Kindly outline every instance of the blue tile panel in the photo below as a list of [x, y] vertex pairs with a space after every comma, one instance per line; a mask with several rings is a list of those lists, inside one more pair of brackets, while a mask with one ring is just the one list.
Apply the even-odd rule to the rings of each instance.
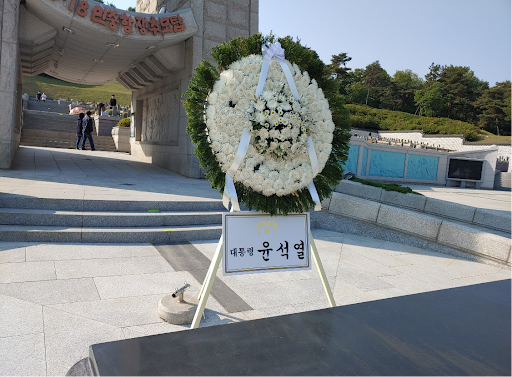
[[437, 157], [417, 155], [413, 154], [409, 154], [408, 161], [406, 177], [410, 179], [436, 180], [437, 178], [439, 158]]
[[365, 176], [366, 174], [367, 156], [368, 154], [368, 149], [364, 147], [363, 148], [363, 153], [362, 157], [361, 170], [360, 174], [361, 176]]
[[385, 152], [385, 151], [372, 150], [370, 154], [369, 176], [389, 177], [400, 178], [404, 178], [405, 159], [406, 153]]
[[345, 172], [350, 171], [354, 173], [355, 174], [357, 170], [357, 166], [359, 153], [359, 146], [355, 145], [349, 145], [349, 150], [348, 157], [344, 164], [342, 164], [342, 167]]

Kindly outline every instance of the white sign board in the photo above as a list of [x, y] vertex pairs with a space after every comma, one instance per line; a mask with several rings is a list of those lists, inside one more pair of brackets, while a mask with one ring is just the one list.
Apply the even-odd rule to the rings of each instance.
[[285, 216], [270, 216], [269, 214], [249, 212], [232, 212], [223, 214], [223, 275], [229, 275], [262, 272], [311, 269], [309, 213], [293, 214]]

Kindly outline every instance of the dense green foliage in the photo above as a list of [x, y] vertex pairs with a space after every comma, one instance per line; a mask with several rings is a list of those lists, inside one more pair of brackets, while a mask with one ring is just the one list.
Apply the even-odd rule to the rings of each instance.
[[478, 141], [478, 127], [472, 124], [456, 120], [445, 118], [435, 118], [415, 115], [403, 112], [372, 108], [366, 106], [351, 104], [344, 105], [350, 113], [351, 126], [355, 128], [382, 130], [422, 130], [427, 134], [463, 134], [468, 141]]
[[85, 102], [100, 102], [109, 103], [112, 94], [115, 94], [118, 105], [127, 106], [131, 105], [131, 91], [126, 89], [120, 84], [116, 82], [102, 85], [87, 85], [70, 83], [44, 75], [30, 76], [23, 76], [23, 92], [33, 96], [39, 91], [46, 94], [48, 99], [70, 98], [76, 101], [82, 100]]
[[117, 126], [122, 127], [130, 127], [130, 125], [131, 119], [126, 117], [126, 118], [121, 119], [118, 123]]
[[424, 80], [410, 70], [397, 71], [392, 77], [380, 65], [379, 61], [374, 62], [362, 69], [358, 68], [353, 70], [345, 65], [352, 59], [345, 53], [332, 56], [331, 63], [328, 67], [337, 81], [339, 93], [343, 95], [346, 103], [365, 105], [374, 108], [398, 111], [430, 117], [441, 117], [467, 122], [499, 135], [510, 135], [510, 121], [511, 99], [510, 81], [503, 81], [490, 88], [488, 83], [477, 78], [469, 67], [447, 65], [443, 66], [432, 63]]
[[[206, 98], [219, 76], [219, 72], [228, 68], [230, 64], [246, 56], [253, 54], [261, 54], [261, 46], [268, 41], [272, 42], [279, 41], [285, 50], [286, 59], [295, 64], [317, 81], [329, 103], [335, 126], [332, 151], [324, 169], [314, 179], [315, 186], [321, 200], [330, 196], [333, 187], [341, 180], [343, 171], [339, 161], [346, 161], [350, 135], [348, 131], [349, 127], [349, 117], [348, 112], [344, 107], [344, 102], [342, 96], [338, 94], [338, 87], [329, 70], [318, 57], [317, 53], [289, 37], [276, 39], [273, 35], [263, 37], [260, 33], [245, 38], [239, 37], [213, 48], [211, 55], [218, 67], [204, 60], [200, 63], [190, 81], [188, 90], [185, 94], [186, 98], [183, 103], [188, 117], [188, 125], [187, 130], [196, 146], [195, 152], [205, 173], [206, 178], [210, 181], [213, 188], [223, 192], [225, 180], [225, 175], [215, 157], [208, 141], [204, 117]], [[242, 183], [235, 182], [239, 202], [244, 204], [249, 210], [254, 209], [274, 215], [279, 214], [298, 213], [307, 211], [315, 205], [306, 187], [287, 196], [266, 196], [246, 187]]]
[[419, 193], [412, 190], [411, 188], [392, 183], [383, 183], [371, 181], [366, 180], [355, 177], [354, 177], [350, 179], [351, 181], [358, 182], [363, 184], [381, 188], [387, 191], [394, 191], [404, 193], [410, 193], [418, 195], [423, 195]]

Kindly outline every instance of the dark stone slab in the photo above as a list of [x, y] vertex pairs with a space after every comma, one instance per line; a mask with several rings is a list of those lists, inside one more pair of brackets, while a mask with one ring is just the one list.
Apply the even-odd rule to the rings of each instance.
[[511, 375], [511, 283], [510, 279], [501, 281], [426, 293], [270, 318], [92, 345], [90, 355], [94, 373], [98, 375], [433, 375]]

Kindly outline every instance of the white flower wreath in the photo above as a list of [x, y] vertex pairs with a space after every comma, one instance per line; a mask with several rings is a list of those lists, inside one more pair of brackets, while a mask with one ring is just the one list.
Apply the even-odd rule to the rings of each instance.
[[305, 187], [314, 178], [310, 158], [307, 152], [307, 137], [311, 136], [318, 161], [318, 172], [322, 171], [331, 153], [334, 125], [328, 103], [315, 80], [311, 80], [307, 72], [301, 72], [298, 66], [287, 61], [300, 98], [299, 104], [295, 101], [280, 64], [273, 59], [270, 63], [267, 76], [261, 96], [255, 96], [263, 60], [262, 55], [250, 55], [231, 64], [228, 69], [222, 72], [207, 100], [206, 121], [209, 142], [223, 172], [227, 172], [233, 162], [244, 128], [251, 132], [251, 140], [245, 156], [232, 179], [266, 196], [276, 195], [281, 196], [290, 194]]

